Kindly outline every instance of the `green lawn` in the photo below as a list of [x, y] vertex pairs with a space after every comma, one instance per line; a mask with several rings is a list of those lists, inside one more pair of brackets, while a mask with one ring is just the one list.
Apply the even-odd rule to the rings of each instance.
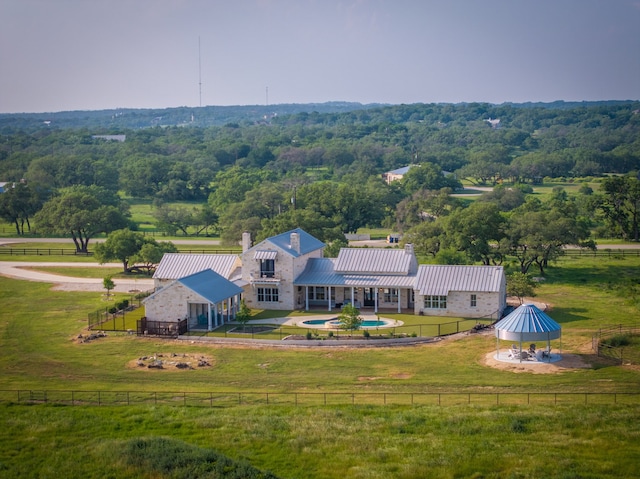
[[[597, 396], [585, 405], [585, 395], [563, 396], [556, 403], [552, 393], [640, 393], [640, 369], [616, 365], [594, 356], [590, 341], [596, 329], [617, 324], [638, 325], [638, 309], [634, 286], [640, 277], [640, 258], [566, 258], [550, 268], [535, 300], [550, 304], [549, 314], [563, 326], [562, 352], [579, 355], [591, 367], [550, 374], [534, 374], [495, 369], [484, 365], [484, 357], [496, 348], [493, 335], [463, 335], [433, 344], [412, 347], [315, 349], [245, 348], [215, 346], [195, 342], [143, 338], [117, 333], [84, 344], [76, 340], [79, 333], [86, 334], [87, 313], [106, 306], [101, 293], [55, 292], [46, 284], [0, 278], [0, 423], [0, 475], [4, 477], [47, 477], [62, 474], [66, 477], [179, 477], [132, 464], [123, 452], [130, 439], [163, 437], [195, 447], [212, 449], [283, 477], [335, 478], [508, 477], [592, 478], [636, 477], [640, 445], [640, 409], [637, 397], [614, 404], [611, 396]], [[84, 407], [11, 404], [16, 390], [64, 394], [72, 390], [94, 398], [97, 390], [122, 404], [130, 391], [148, 397], [157, 394], [181, 404], [182, 392], [202, 396], [201, 407], [154, 405]], [[206, 355], [211, 366], [189, 370], [151, 370], [135, 366], [137, 358], [157, 354]], [[544, 401], [528, 403], [528, 393], [543, 393]], [[351, 398], [370, 398], [368, 405], [349, 405]], [[300, 393], [300, 405], [278, 401]], [[488, 393], [520, 393], [497, 401]], [[401, 320], [424, 322], [433, 318], [405, 316]], [[443, 396], [442, 405], [436, 405], [437, 393], [459, 393]], [[226, 399], [209, 407], [208, 396]], [[411, 406], [411, 393], [418, 395]]]

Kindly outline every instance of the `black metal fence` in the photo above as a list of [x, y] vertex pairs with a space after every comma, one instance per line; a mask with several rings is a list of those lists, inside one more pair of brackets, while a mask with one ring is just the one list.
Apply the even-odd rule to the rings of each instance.
[[138, 335], [151, 335], [160, 336], [177, 337], [188, 332], [188, 323], [186, 319], [175, 322], [151, 321], [144, 317], [137, 321], [136, 330]]
[[135, 329], [135, 321], [141, 317], [140, 311], [136, 311], [142, 306], [142, 300], [151, 293], [148, 292], [144, 293], [139, 293], [132, 295], [128, 298], [104, 307], [104, 308], [88, 313], [88, 329], [93, 330], [98, 329], [108, 331], [126, 331]]
[[[264, 324], [230, 325], [226, 325], [210, 333], [205, 330], [188, 330], [189, 335], [196, 336], [209, 336], [242, 339], [265, 339], [282, 340], [287, 339], [328, 340], [338, 341], [342, 339], [368, 339], [372, 341], [379, 339], [390, 339], [404, 337], [435, 337], [446, 336], [463, 332], [475, 333], [491, 327], [495, 319], [469, 319], [435, 324], [411, 324], [361, 329], [353, 331], [336, 328], [329, 329], [322, 327], [314, 328]], [[305, 317], [300, 317], [300, 322], [304, 321]]]
[[606, 392], [404, 392], [391, 393], [373, 392], [267, 392], [233, 391], [211, 392], [127, 391], [38, 390], [0, 390], [0, 402], [20, 404], [49, 404], [73, 406], [119, 406], [152, 405], [205, 407], [228, 407], [248, 405], [326, 406], [337, 405], [374, 405], [378, 406], [391, 405], [419, 406], [424, 405], [444, 406], [467, 405], [479, 406], [544, 405], [640, 405], [640, 393]]

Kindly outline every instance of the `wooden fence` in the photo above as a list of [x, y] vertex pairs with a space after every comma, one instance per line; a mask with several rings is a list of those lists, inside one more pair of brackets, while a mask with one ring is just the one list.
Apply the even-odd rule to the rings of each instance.
[[0, 403], [27, 404], [48, 404], [72, 406], [154, 406], [231, 407], [248, 405], [327, 406], [343, 405], [374, 406], [396, 405], [415, 406], [431, 405], [436, 406], [457, 406], [461, 405], [482, 406], [515, 406], [542, 405], [552, 406], [573, 405], [640, 405], [640, 393], [608, 392], [412, 392], [385, 393], [379, 392], [262, 392], [240, 391], [193, 392], [109, 390], [91, 391], [79, 390], [0, 390]]

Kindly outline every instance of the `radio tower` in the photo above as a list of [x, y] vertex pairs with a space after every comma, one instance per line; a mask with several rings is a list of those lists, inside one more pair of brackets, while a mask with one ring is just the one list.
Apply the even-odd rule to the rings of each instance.
[[202, 91], [201, 70], [201, 54], [200, 39], [200, 35], [198, 38], [198, 53], [199, 73], [199, 106], [202, 107]]

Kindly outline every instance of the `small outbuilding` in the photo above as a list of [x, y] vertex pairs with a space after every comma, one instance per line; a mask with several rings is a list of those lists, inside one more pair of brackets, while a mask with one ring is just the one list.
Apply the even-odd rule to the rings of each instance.
[[178, 322], [183, 319], [187, 319], [189, 329], [206, 329], [210, 331], [223, 324], [234, 320], [240, 304], [243, 289], [220, 275], [211, 269], [207, 269], [179, 279], [160, 289], [144, 300], [146, 317], [149, 321], [173, 321]]
[[[496, 360], [518, 360], [549, 361], [560, 359], [559, 355], [551, 355], [551, 341], [561, 338], [561, 326], [545, 313], [533, 304], [523, 304], [494, 325], [497, 345]], [[506, 354], [501, 357], [499, 348], [500, 340], [510, 341], [514, 342]], [[534, 344], [540, 341], [546, 342], [546, 349], [540, 349]], [[522, 348], [525, 343], [525, 349]]]

